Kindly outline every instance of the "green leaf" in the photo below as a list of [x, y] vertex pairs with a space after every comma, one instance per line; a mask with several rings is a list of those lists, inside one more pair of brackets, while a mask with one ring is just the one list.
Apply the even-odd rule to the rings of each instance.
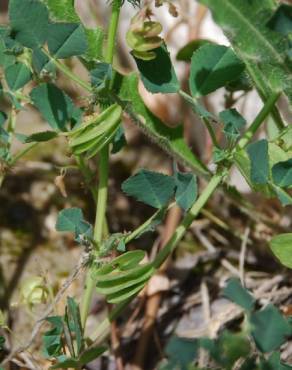
[[260, 369], [263, 370], [287, 370], [292, 369], [292, 367], [287, 364], [282, 363], [281, 360], [281, 356], [279, 352], [276, 352], [272, 353], [268, 360], [262, 360]]
[[[79, 17], [75, 10], [73, 0], [46, 0], [47, 5], [50, 11], [50, 15], [52, 16], [53, 20], [57, 21], [73, 23], [79, 23], [81, 22]], [[84, 60], [89, 62], [98, 60], [102, 60], [102, 56], [104, 37], [104, 33], [102, 29], [98, 27], [92, 29], [84, 28], [85, 33], [87, 41], [87, 48], [83, 56]], [[89, 63], [88, 68], [89, 66], [91, 70], [91, 65]]]
[[5, 122], [6, 122], [7, 118], [7, 114], [4, 112], [0, 111], [0, 127], [3, 127]]
[[[121, 75], [121, 85], [118, 92], [120, 100], [124, 101], [124, 106], [130, 108], [133, 114], [131, 117], [134, 121], [146, 135], [164, 150], [177, 160], [179, 162], [189, 167], [198, 174], [208, 174], [209, 172], [207, 168], [196, 158], [184, 140], [183, 131], [183, 126], [181, 125], [175, 128], [168, 127], [146, 107], [138, 92], [138, 80], [136, 74], [132, 74], [123, 78]], [[134, 118], [136, 117], [140, 120], [138, 121]]]
[[223, 132], [225, 133], [226, 137], [230, 140], [236, 140], [240, 135], [241, 129], [246, 125], [246, 121], [240, 114], [236, 109], [228, 109], [219, 113], [219, 117], [222, 122], [223, 122], [224, 126]]
[[285, 266], [292, 269], [292, 233], [287, 233], [283, 234], [280, 234], [276, 236], [275, 236], [271, 239], [270, 244], [271, 249], [274, 254], [284, 266]]
[[48, 11], [45, 5], [37, 0], [9, 0], [9, 16], [13, 34], [15, 39], [23, 45], [29, 48], [33, 48], [41, 46], [45, 43], [48, 35]]
[[71, 358], [64, 356], [63, 355], [61, 359], [59, 358], [57, 363], [49, 368], [52, 369], [69, 369], [67, 368], [79, 369], [77, 368], [81, 365], [80, 364], [78, 360], [78, 359]]
[[168, 204], [173, 196], [175, 187], [175, 182], [173, 178], [169, 176], [163, 174], [142, 169], [136, 174], [123, 182], [122, 189], [127, 195], [135, 197], [138, 200], [142, 202], [155, 208], [161, 208]]
[[225, 297], [232, 301], [243, 308], [249, 311], [253, 309], [256, 301], [255, 300], [253, 296], [244, 288], [243, 287], [238, 279], [233, 278], [229, 280], [227, 285], [224, 289], [223, 293]]
[[2, 336], [0, 336], [0, 351], [3, 351], [5, 343], [5, 338]]
[[76, 241], [82, 243], [82, 236], [86, 237], [90, 239], [92, 236], [92, 226], [84, 220], [83, 214], [81, 208], [72, 207], [74, 208], [67, 208], [59, 212], [56, 225], [56, 230], [61, 232], [64, 231], [73, 232], [75, 233]]
[[267, 140], [263, 139], [250, 144], [247, 148], [247, 152], [249, 156], [251, 164], [251, 174], [250, 176], [252, 181], [256, 184], [267, 184], [269, 176], [269, 161], [268, 148], [268, 144]]
[[21, 88], [31, 80], [31, 73], [30, 69], [24, 64], [19, 62], [18, 63], [11, 65], [6, 68], [5, 69], [5, 78], [10, 89], [14, 91], [15, 90], [17, 90]]
[[292, 33], [292, 6], [287, 4], [281, 4], [277, 9], [267, 24], [268, 27], [275, 31], [280, 33], [284, 35], [288, 35]]
[[49, 51], [54, 57], [59, 59], [66, 58], [73, 56], [81, 55], [86, 52], [87, 48], [87, 40], [86, 35], [84, 29], [82, 25], [77, 23], [55, 23], [49, 25], [48, 33], [48, 45]]
[[36, 133], [33, 134], [28, 136], [24, 135], [23, 140], [20, 141], [24, 143], [41, 142], [45, 142], [53, 139], [57, 137], [58, 135], [59, 134], [54, 131], [45, 131]]
[[4, 68], [15, 63], [15, 56], [8, 53], [7, 50], [4, 40], [6, 36], [8, 33], [8, 29], [5, 28], [0, 26], [0, 66], [3, 66]]
[[45, 320], [47, 321], [52, 325], [52, 329], [48, 331], [45, 332], [42, 339], [43, 339], [43, 347], [44, 355], [47, 357], [57, 357], [62, 354], [62, 345], [63, 323], [63, 318], [60, 316], [52, 316], [54, 317], [49, 317]]
[[70, 330], [74, 332], [77, 345], [77, 355], [79, 355], [83, 348], [84, 343], [83, 340], [83, 332], [81, 322], [79, 307], [73, 298], [69, 297], [67, 297], [67, 313], [70, 325]]
[[64, 131], [66, 125], [71, 118], [74, 107], [73, 103], [70, 97], [56, 86], [48, 83], [49, 84], [41, 84], [32, 90], [30, 94], [33, 103], [40, 112], [44, 118], [49, 124], [53, 129], [58, 130]]
[[37, 73], [41, 73], [43, 71], [49, 72], [53, 72], [55, 71], [55, 67], [53, 63], [51, 62], [49, 58], [41, 49], [37, 48], [36, 47], [33, 51], [32, 58], [32, 64], [34, 69]]
[[45, 2], [50, 12], [50, 15], [53, 20], [58, 21], [77, 23], [80, 21], [79, 17], [75, 11], [74, 4], [75, 0], [45, 0]]
[[287, 58], [287, 49], [289, 44], [285, 36], [268, 28], [267, 25], [274, 13], [274, 1], [266, 0], [255, 0], [251, 1], [241, 0], [228, 0], [221, 2], [210, 0], [200, 0], [200, 2], [209, 7], [213, 14], [214, 19], [221, 27], [231, 43], [239, 57], [243, 60], [249, 73], [252, 78], [264, 101], [270, 96], [273, 91], [284, 91], [292, 103], [292, 61]]
[[146, 89], [152, 93], [174, 93], [178, 91], [180, 87], [179, 82], [176, 75], [168, 52], [165, 45], [155, 49], [156, 57], [151, 60], [144, 60], [135, 58], [136, 63], [141, 76], [142, 81]]
[[85, 32], [87, 40], [88, 47], [84, 55], [84, 59], [88, 61], [91, 61], [102, 60], [103, 56], [103, 46], [105, 35], [104, 36], [104, 31], [100, 28], [97, 27], [93, 29], [89, 29], [85, 28]]
[[115, 134], [114, 139], [113, 137], [112, 148], [111, 153], [114, 154], [118, 153], [127, 143], [124, 129], [122, 125], [120, 125]]
[[280, 162], [276, 164], [272, 167], [272, 174], [273, 180], [275, 184], [281, 187], [290, 187], [292, 184], [292, 158], [286, 161]]
[[68, 208], [66, 209], [65, 209], [60, 212], [59, 213], [56, 226], [56, 230], [61, 232], [64, 231], [68, 231], [75, 232], [76, 228], [78, 228], [80, 224], [83, 219], [83, 214], [81, 209], [79, 208]]
[[11, 55], [16, 56], [16, 57], [20, 55], [24, 52], [24, 49], [22, 45], [16, 40], [13, 37], [12, 31], [9, 32], [11, 33], [7, 33], [3, 38], [4, 45], [5, 49], [5, 53]]
[[242, 91], [248, 92], [248, 91], [252, 90], [253, 86], [252, 82], [246, 70], [244, 70], [236, 79], [231, 81], [227, 83], [225, 87], [227, 91], [231, 92]]
[[176, 187], [175, 194], [175, 198], [177, 203], [182, 209], [186, 211], [191, 208], [191, 207], [194, 203], [198, 195], [197, 182], [196, 176], [191, 173], [187, 173], [175, 172], [174, 178]]
[[176, 56], [176, 59], [179, 61], [191, 62], [191, 58], [192, 58], [194, 52], [198, 50], [201, 46], [208, 44], [214, 44], [213, 42], [205, 39], [197, 39], [189, 42], [179, 50]]
[[185, 370], [189, 369], [189, 365], [194, 361], [197, 356], [198, 348], [198, 339], [192, 339], [173, 336], [169, 341], [166, 347], [166, 353], [168, 357], [169, 361], [169, 365], [171, 369], [175, 369], [179, 368], [181, 370]]
[[191, 65], [191, 72], [189, 82], [191, 92], [194, 97], [197, 97], [206, 95], [225, 85], [239, 76], [245, 68], [243, 63], [241, 61], [234, 53], [231, 48], [225, 46], [219, 45], [206, 44], [198, 49], [192, 56]]
[[111, 64], [100, 62], [101, 63], [96, 63], [95, 68], [90, 71], [91, 83], [91, 85], [99, 91], [102, 89], [106, 87], [106, 86], [112, 78], [113, 74], [112, 68]]
[[219, 337], [218, 339], [213, 340], [208, 338], [204, 338], [200, 339], [200, 346], [209, 352], [210, 356], [216, 363], [216, 364], [221, 365], [220, 368], [227, 369], [232, 369], [234, 364], [238, 359], [242, 358], [246, 358], [250, 351], [250, 345], [248, 339], [241, 333], [232, 333], [228, 331], [224, 331]]
[[7, 144], [8, 143], [10, 138], [10, 134], [4, 129], [1, 126], [0, 128], [0, 141], [1, 145], [3, 143]]
[[257, 348], [262, 352], [270, 352], [279, 348], [287, 339], [292, 333], [291, 328], [289, 324], [282, 316], [277, 308], [271, 304], [260, 311], [251, 314], [250, 319], [251, 328], [251, 332], [256, 344]]
[[80, 357], [79, 363], [83, 366], [91, 362], [102, 355], [107, 349], [106, 347], [99, 347], [95, 348], [92, 348], [84, 351]]
[[283, 206], [292, 205], [292, 197], [285, 191], [281, 188], [273, 184], [271, 184], [278, 198], [282, 204]]

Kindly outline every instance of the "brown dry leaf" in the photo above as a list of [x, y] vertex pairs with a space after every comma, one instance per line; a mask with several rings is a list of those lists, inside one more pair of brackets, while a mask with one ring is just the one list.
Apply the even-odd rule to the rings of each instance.
[[65, 176], [64, 175], [60, 175], [55, 178], [54, 182], [56, 186], [59, 190], [61, 192], [62, 196], [66, 198], [67, 196], [67, 195], [64, 179]]

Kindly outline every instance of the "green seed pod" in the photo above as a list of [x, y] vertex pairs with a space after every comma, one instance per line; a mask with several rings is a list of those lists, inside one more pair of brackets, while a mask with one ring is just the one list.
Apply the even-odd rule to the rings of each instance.
[[150, 60], [154, 59], [156, 55], [154, 49], [158, 48], [163, 43], [163, 39], [159, 35], [162, 31], [162, 26], [159, 22], [149, 21], [145, 21], [143, 17], [139, 13], [132, 19], [130, 27], [126, 35], [126, 39], [127, 43], [132, 50], [132, 54], [137, 58], [144, 60]]
[[94, 116], [83, 125], [70, 132], [68, 135], [69, 139], [69, 145], [72, 151], [76, 155], [86, 153], [86, 158], [89, 159], [102, 149], [104, 146], [109, 144], [112, 140], [119, 125], [121, 118], [122, 113], [122, 109], [118, 104], [113, 104], [108, 108], [100, 114]]

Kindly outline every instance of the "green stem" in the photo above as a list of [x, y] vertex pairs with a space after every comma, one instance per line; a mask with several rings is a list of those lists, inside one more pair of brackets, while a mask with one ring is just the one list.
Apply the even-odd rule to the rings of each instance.
[[13, 157], [9, 163], [9, 166], [13, 166], [17, 161], [31, 150], [36, 147], [39, 143], [37, 141], [26, 146], [24, 149], [20, 151]]
[[266, 102], [265, 104], [253, 122], [242, 137], [238, 143], [236, 147], [236, 150], [241, 149], [243, 149], [249, 142], [254, 135], [272, 110], [280, 95], [280, 93], [275, 93], [270, 96], [270, 97]]
[[153, 264], [155, 268], [159, 268], [171, 253], [182, 238], [187, 230], [198, 215], [201, 210], [205, 205], [208, 200], [223, 180], [226, 175], [227, 171], [220, 171], [212, 177], [205, 189], [191, 208], [187, 213], [182, 221], [169, 241], [160, 252], [159, 252], [154, 261]]
[[179, 95], [186, 101], [190, 104], [193, 111], [200, 117], [207, 129], [211, 138], [212, 142], [215, 147], [220, 148], [219, 144], [217, 140], [215, 132], [212, 127], [212, 122], [208, 119], [207, 114], [211, 115], [210, 114], [198, 101], [198, 100], [194, 98], [182, 90], [179, 90]]
[[[158, 254], [155, 259], [153, 263], [154, 267], [157, 269], [160, 267], [175, 248], [184, 235], [186, 231], [192, 223], [206, 203], [213, 193], [223, 180], [226, 174], [226, 171], [222, 171], [212, 177], [206, 188], [204, 190], [195, 203], [187, 213], [183, 220], [177, 228], [175, 232], [169, 241], [165, 246]], [[122, 302], [118, 304], [108, 317], [104, 319], [93, 334], [92, 336], [92, 340], [99, 343], [104, 340], [110, 327], [110, 323], [118, 317], [123, 310], [133, 298], [132, 296], [130, 299], [125, 302]]]
[[83, 88], [87, 91], [91, 93], [92, 92], [92, 88], [90, 84], [85, 81], [81, 79], [75, 74], [64, 64], [57, 59], [56, 59], [52, 56], [43, 48], [42, 50], [50, 59], [58, 69], [66, 75], [69, 79], [73, 81], [77, 84]]
[[113, 0], [112, 6], [112, 10], [109, 27], [108, 32], [107, 48], [106, 50], [105, 61], [108, 63], [112, 64], [113, 60], [114, 53], [115, 47], [116, 37], [118, 26], [120, 13], [121, 5], [121, 0]]
[[[109, 146], [105, 146], [100, 152], [98, 166], [99, 180], [97, 198], [96, 219], [94, 229], [94, 239], [98, 248], [102, 240], [105, 220], [108, 192], [109, 157]], [[106, 62], [111, 64], [113, 60], [117, 30], [118, 26], [121, 5], [121, 0], [114, 0], [112, 4], [112, 10], [108, 33], [108, 41], [105, 58]], [[84, 329], [86, 322], [93, 293], [95, 286], [95, 282], [92, 278], [90, 268], [89, 270], [86, 279], [84, 294], [82, 301], [81, 314], [81, 322]]]
[[[192, 207], [187, 213], [183, 220], [178, 227], [167, 244], [165, 246], [158, 254], [154, 261], [154, 267], [158, 269], [175, 248], [184, 235], [188, 228], [205, 205], [208, 200], [227, 175], [231, 166], [230, 166], [220, 171], [212, 177], [207, 186]], [[91, 339], [93, 340], [95, 345], [105, 339], [108, 334], [111, 322], [117, 318], [128, 304], [133, 298], [132, 296], [130, 299], [117, 305], [107, 318], [103, 320], [97, 329], [93, 334]], [[251, 137], [249, 133], [250, 131], [254, 134], [264, 121], [273, 108], [276, 101], [279, 95], [277, 95], [270, 99], [259, 113], [250, 127], [247, 131], [242, 140], [237, 144], [236, 149], [240, 149], [240, 147], [247, 145]]]

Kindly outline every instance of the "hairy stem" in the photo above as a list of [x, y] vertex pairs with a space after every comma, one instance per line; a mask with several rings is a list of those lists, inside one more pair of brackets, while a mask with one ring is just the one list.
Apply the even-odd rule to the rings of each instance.
[[40, 143], [36, 142], [35, 142], [28, 145], [23, 149], [16, 154], [14, 156], [9, 163], [10, 166], [16, 165], [14, 164], [22, 157], [34, 148]]
[[[167, 244], [165, 246], [158, 254], [154, 261], [154, 266], [158, 269], [161, 265], [176, 247], [184, 235], [186, 231], [191, 224], [203, 208], [208, 200], [219, 186], [227, 175], [232, 165], [230, 165], [217, 172], [211, 179], [208, 184], [195, 203], [187, 213], [183, 220], [178, 227]], [[273, 108], [280, 94], [276, 94], [276, 96], [271, 97], [266, 103], [255, 119], [251, 126], [248, 129], [243, 137], [236, 146], [235, 150], [245, 147], [269, 114]], [[102, 342], [108, 335], [111, 322], [117, 318], [128, 305], [135, 296], [128, 299], [128, 300], [117, 305], [107, 318], [103, 320], [97, 329], [92, 335], [92, 339], [95, 345]]]
[[236, 147], [237, 151], [239, 149], [243, 149], [249, 142], [254, 135], [262, 124], [268, 115], [274, 107], [280, 95], [280, 93], [275, 93], [270, 96], [270, 97], [266, 102], [265, 104], [250, 126], [246, 131], [240, 140]]
[[208, 112], [206, 110], [198, 101], [198, 100], [194, 98], [182, 90], [179, 90], [179, 94], [185, 101], [189, 103], [193, 111], [198, 115], [199, 115], [202, 121], [206, 127], [208, 131], [211, 138], [213, 144], [216, 148], [220, 148], [219, 144], [216, 137], [215, 131], [213, 130], [212, 123], [204, 112], [212, 115]]
[[[100, 151], [98, 167], [99, 179], [97, 195], [96, 217], [94, 229], [94, 238], [98, 248], [102, 240], [104, 227], [108, 194], [108, 185], [109, 163], [109, 146], [106, 146]], [[121, 0], [114, 0], [112, 4], [112, 10], [108, 33], [108, 40], [105, 58], [106, 62], [111, 64], [113, 61], [116, 37], [119, 19], [121, 4]], [[81, 312], [81, 321], [83, 328], [85, 326], [94, 289], [95, 285], [95, 282], [92, 278], [90, 268], [89, 270], [86, 279], [84, 294], [82, 301]]]

